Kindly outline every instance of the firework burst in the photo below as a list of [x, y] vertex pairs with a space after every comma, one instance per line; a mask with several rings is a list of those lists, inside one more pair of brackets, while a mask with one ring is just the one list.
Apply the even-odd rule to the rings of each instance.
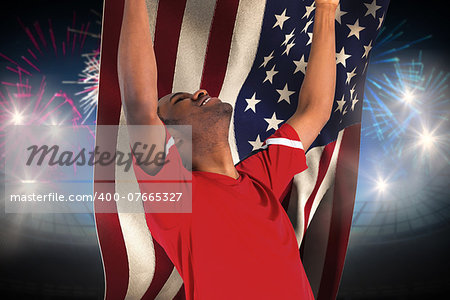
[[399, 41], [403, 33], [402, 29], [404, 21], [390, 31], [382, 30], [373, 51], [366, 81], [362, 123], [361, 159], [360, 163], [357, 195], [352, 230], [359, 240], [383, 241], [416, 235], [436, 226], [450, 221], [450, 206], [447, 200], [450, 195], [447, 187], [449, 175], [449, 164], [448, 151], [450, 147], [449, 125], [448, 118], [450, 114], [448, 83], [449, 75], [425, 64], [420, 50], [412, 55], [401, 51], [432, 37], [427, 36], [405, 44]]
[[[372, 50], [370, 61], [370, 66], [366, 80], [365, 95], [363, 110], [363, 122], [365, 123], [362, 130], [362, 134], [366, 136], [373, 136], [380, 141], [383, 141], [383, 146], [387, 152], [391, 145], [396, 139], [402, 130], [407, 125], [411, 115], [405, 116], [409, 111], [397, 111], [398, 102], [408, 98], [422, 78], [423, 70], [423, 65], [421, 61], [413, 61], [406, 63], [400, 61], [399, 54], [404, 50], [409, 48], [414, 45], [431, 38], [431, 34], [413, 41], [399, 44], [399, 40], [404, 33], [402, 29], [407, 20], [401, 22], [393, 29], [388, 31], [383, 27]], [[400, 124], [401, 120], [406, 120], [404, 124]], [[417, 111], [411, 111], [412, 114], [417, 113]], [[383, 89], [387, 86], [387, 90]]]
[[[77, 70], [83, 63], [84, 56], [80, 55], [87, 46], [92, 47], [92, 37], [95, 43], [95, 48], [98, 48], [99, 36], [90, 32], [91, 22], [78, 24], [75, 11], [71, 22], [63, 31], [59, 25], [55, 30], [51, 19], [43, 26], [37, 21], [29, 27], [18, 18], [18, 23], [25, 33], [26, 39], [23, 47], [24, 51], [13, 56], [9, 56], [0, 51], [0, 57], [3, 61], [5, 71], [2, 74], [0, 93], [1, 102], [0, 107], [0, 136], [3, 138], [8, 127], [15, 125], [64, 125], [79, 126], [85, 118], [83, 105], [73, 101], [73, 96], [78, 92], [68, 87], [63, 90], [61, 88], [62, 78], [68, 76], [73, 70]], [[95, 65], [93, 61], [98, 60], [98, 56], [93, 56], [90, 68]], [[2, 156], [4, 156], [4, 139], [2, 139], [1, 148]]]
[[[92, 116], [96, 110], [98, 102], [98, 91], [100, 67], [100, 51], [98, 47], [96, 50], [90, 53], [86, 53], [81, 56], [84, 58], [84, 67], [78, 75], [78, 81], [71, 81], [67, 80], [62, 82], [66, 84], [71, 84], [82, 85], [83, 89], [75, 93], [75, 96], [81, 96], [80, 105], [84, 113], [83, 124], [88, 123], [88, 119]], [[101, 25], [101, 15], [92, 9], [91, 12], [93, 14], [98, 18], [96, 22], [97, 24]], [[100, 39], [100, 34], [88, 33], [92, 38]], [[84, 34], [82, 30], [69, 29], [73, 32]]]
[[[94, 79], [90, 76], [96, 72], [93, 68], [98, 67], [98, 51], [93, 55], [81, 55], [86, 47], [98, 49], [99, 35], [90, 32], [91, 26], [90, 22], [78, 24], [75, 11], [71, 22], [63, 31], [59, 25], [55, 30], [51, 19], [43, 26], [37, 21], [30, 27], [26, 25], [18, 18], [18, 22], [26, 35], [27, 41], [24, 45], [24, 51], [13, 57], [0, 52], [0, 56], [3, 60], [6, 72], [2, 72], [2, 86], [0, 90], [4, 93], [2, 100], [8, 102], [34, 100], [32, 89], [36, 91], [34, 96], [39, 95], [39, 103], [48, 100], [52, 102], [54, 97], [66, 97], [66, 103], [71, 102], [75, 108], [83, 106], [71, 100], [79, 91], [70, 86], [66, 86], [61, 90], [62, 77], [71, 77], [73, 72], [80, 69], [84, 62], [83, 60], [88, 57], [88, 66], [82, 73], [87, 76], [82, 82], [90, 82]], [[28, 115], [34, 122], [38, 120], [36, 116]], [[4, 104], [2, 109], [7, 109], [8, 104]], [[78, 109], [83, 113], [86, 109]], [[21, 118], [19, 112], [16, 117]], [[14, 106], [20, 106], [25, 104], [18, 105], [12, 104]], [[69, 114], [72, 110], [67, 110]]]
[[[80, 86], [68, 85], [62, 85], [63, 79], [76, 77], [78, 72], [82, 67], [86, 57], [83, 53], [90, 52], [94, 49], [98, 49], [100, 35], [92, 33], [99, 25], [88, 22], [84, 23], [79, 22], [74, 12], [72, 18], [66, 22], [59, 17], [54, 25], [51, 19], [45, 22], [34, 22], [30, 27], [26, 22], [18, 21], [24, 33], [18, 35], [16, 39], [22, 41], [22, 50], [8, 51], [6, 42], [0, 50], [0, 68], [2, 69], [0, 83], [0, 153], [2, 157], [8, 156], [6, 149], [13, 152], [15, 140], [9, 140], [6, 148], [6, 133], [20, 125], [30, 126], [49, 125], [56, 125], [78, 129], [82, 126], [86, 131], [91, 128], [83, 125], [86, 110], [81, 102], [75, 101]], [[9, 221], [4, 223], [18, 233], [25, 234], [31, 229], [40, 234], [33, 234], [34, 237], [42, 237], [44, 231], [50, 232], [48, 238], [53, 239], [56, 232], [60, 232], [62, 237], [73, 237], [77, 228], [81, 229], [80, 236], [96, 236], [92, 224], [92, 216], [88, 214], [72, 215], [35, 214], [25, 215], [18, 214], [18, 217], [8, 217]], [[37, 182], [41, 185], [50, 185], [58, 183], [41, 182], [46, 176], [55, 175], [58, 170], [46, 169], [46, 174], [31, 174], [29, 178], [21, 176], [24, 184]], [[21, 172], [8, 172], [9, 176], [20, 176]], [[29, 136], [30, 141], [34, 141], [40, 137]], [[8, 164], [14, 168], [15, 164], [9, 160]], [[90, 137], [94, 138], [94, 134], [90, 130]], [[2, 159], [1, 164], [5, 164], [6, 160]], [[78, 220], [72, 225], [74, 219]]]
[[[427, 72], [419, 53], [418, 59], [407, 63], [397, 62], [393, 65], [393, 71], [368, 79], [366, 94], [366, 116], [370, 117], [369, 126], [364, 126], [363, 135], [376, 137], [385, 152], [394, 155], [399, 158], [413, 149], [412, 144], [420, 144], [428, 149], [433, 146], [439, 147], [448, 145], [448, 130], [444, 130], [448, 125], [449, 108], [448, 87], [449, 74], [438, 72], [434, 68]], [[442, 151], [439, 158], [448, 163], [448, 155]], [[424, 158], [422, 151], [415, 151], [416, 154], [420, 152]]]
[[95, 51], [94, 53], [82, 54], [85, 59], [85, 67], [79, 75], [79, 81], [63, 81], [63, 83], [84, 85], [85, 86], [83, 90], [74, 94], [77, 96], [81, 95], [80, 104], [83, 110], [84, 115], [83, 124], [94, 113], [97, 107], [98, 101], [98, 94], [99, 74], [100, 70], [99, 51]]

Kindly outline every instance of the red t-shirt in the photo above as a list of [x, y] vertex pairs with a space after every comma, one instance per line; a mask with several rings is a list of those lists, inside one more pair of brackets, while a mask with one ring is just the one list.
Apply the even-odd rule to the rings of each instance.
[[[312, 292], [301, 261], [295, 233], [290, 221], [281, 204], [286, 189], [294, 175], [307, 169], [305, 153], [296, 131], [288, 124], [284, 124], [272, 136], [267, 139], [260, 150], [239, 163], [236, 167], [240, 175], [238, 179], [219, 174], [200, 171], [192, 171], [192, 213], [146, 213], [147, 223], [153, 236], [162, 246], [184, 280], [186, 299], [314, 299]], [[163, 175], [170, 169], [173, 173], [173, 165], [181, 166], [181, 159], [173, 143], [169, 142], [166, 159], [170, 162], [161, 169], [157, 176]], [[135, 165], [136, 176], [138, 180], [154, 178]], [[184, 168], [180, 176], [190, 176]], [[141, 192], [145, 192], [145, 184], [140, 184]]]

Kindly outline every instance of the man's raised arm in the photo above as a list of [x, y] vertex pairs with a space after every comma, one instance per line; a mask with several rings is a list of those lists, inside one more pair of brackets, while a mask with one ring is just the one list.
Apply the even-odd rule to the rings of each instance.
[[339, 0], [315, 0], [316, 4], [312, 45], [306, 72], [299, 96], [299, 103], [295, 114], [287, 121], [297, 132], [300, 137], [305, 151], [308, 149], [330, 117], [334, 98], [336, 78], [336, 62], [335, 39], [335, 13]]
[[[163, 125], [157, 114], [158, 99], [157, 90], [157, 69], [155, 56], [150, 31], [146, 5], [144, 0], [125, 0], [124, 12], [118, 50], [118, 73], [122, 102], [128, 125]], [[136, 130], [130, 126], [128, 126], [131, 146], [138, 142], [149, 145], [148, 150], [152, 145], [156, 145], [154, 153], [164, 152], [165, 132], [163, 126], [159, 126], [150, 130]], [[143, 169], [148, 173], [153, 173], [157, 171], [157, 167], [153, 165], [148, 166], [142, 165]]]

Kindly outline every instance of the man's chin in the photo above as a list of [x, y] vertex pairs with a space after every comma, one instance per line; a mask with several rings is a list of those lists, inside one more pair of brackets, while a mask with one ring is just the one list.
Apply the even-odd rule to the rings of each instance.
[[233, 111], [233, 107], [230, 103], [224, 102], [221, 103], [221, 104], [223, 108], [224, 112], [231, 114]]
[[227, 128], [229, 127], [233, 111], [233, 106], [228, 103], [221, 102], [204, 108], [201, 113], [195, 116], [192, 116], [191, 123], [195, 128]]
[[212, 113], [214, 115], [228, 116], [229, 115], [230, 117], [233, 111], [233, 107], [230, 103], [219, 101], [221, 102], [214, 103], [209, 106], [210, 107], [205, 107], [204, 113], [208, 114]]

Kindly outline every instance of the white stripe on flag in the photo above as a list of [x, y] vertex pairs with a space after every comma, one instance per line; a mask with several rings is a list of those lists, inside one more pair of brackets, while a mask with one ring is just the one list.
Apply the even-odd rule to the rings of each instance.
[[[120, 199], [116, 203], [121, 229], [126, 249], [129, 271], [128, 287], [125, 299], [140, 299], [145, 293], [153, 279], [155, 267], [155, 256], [152, 237], [148, 228], [146, 221], [143, 207], [141, 201], [129, 201]], [[122, 168], [116, 168], [115, 178], [116, 180], [116, 192], [120, 195], [126, 195], [129, 193], [139, 192], [139, 187], [132, 170], [124, 172]], [[129, 143], [128, 134], [126, 126], [119, 125], [118, 131], [117, 150], [121, 151], [125, 153], [129, 150]], [[120, 123], [126, 122], [122, 113]]]
[[208, 43], [209, 34], [215, 7], [215, 1], [193, 0], [187, 0], [182, 23], [178, 45], [176, 62], [172, 90], [174, 92], [187, 92], [192, 93], [200, 88], [202, 77], [205, 56]]
[[146, 0], [147, 11], [149, 22], [149, 27], [152, 39], [152, 42], [154, 39], [155, 28], [156, 26], [157, 12], [158, 8], [159, 0]]
[[345, 129], [339, 132], [331, 159], [330, 164], [317, 193], [312, 205], [307, 226], [309, 225], [321, 201], [328, 189], [334, 187], [335, 177], [337, 162], [338, 157], [343, 135]]
[[[238, 7], [227, 66], [225, 77], [219, 97], [222, 101], [230, 103], [234, 107], [240, 90], [252, 67], [257, 51], [266, 2], [265, 0], [241, 0]], [[234, 113], [230, 124], [229, 137], [229, 142], [234, 163], [238, 163], [239, 159], [234, 132]]]
[[[135, 212], [139, 211], [138, 205], [142, 208], [142, 213], [133, 213], [129, 214], [119, 213], [119, 219], [127, 253], [129, 271], [129, 275], [126, 299], [138, 299], [142, 298], [149, 286], [153, 278], [155, 269], [155, 253], [151, 234], [146, 223], [144, 211], [141, 202], [139, 201], [133, 204], [137, 207], [126, 207]], [[124, 174], [116, 169], [116, 180], [131, 181], [131, 183], [115, 182], [115, 191], [123, 195], [129, 192], [140, 192], [133, 170]], [[146, 0], [147, 10], [149, 21], [149, 28], [153, 41], [155, 30], [159, 0]], [[125, 151], [129, 151], [129, 141], [127, 131], [123, 135], [119, 133], [117, 142], [118, 146], [127, 147]], [[126, 119], [122, 106], [119, 123], [119, 127], [126, 125]], [[125, 210], [120, 206], [124, 203], [118, 203], [117, 208], [119, 212]]]
[[290, 200], [287, 212], [293, 224], [295, 224], [294, 228], [296, 235], [299, 248], [303, 238], [304, 226], [304, 210], [306, 203], [314, 188], [318, 176], [319, 168], [319, 162], [325, 146], [313, 148], [306, 153], [306, 160], [308, 169], [294, 176]]
[[261, 149], [265, 149], [270, 145], [281, 145], [293, 148], [302, 149], [303, 149], [303, 146], [301, 142], [299, 141], [292, 140], [285, 138], [270, 138], [265, 141], [265, 145], [262, 146]]
[[331, 159], [325, 175], [315, 195], [309, 216], [308, 224], [305, 224], [305, 208], [307, 201], [311, 195], [318, 179], [319, 169], [319, 164], [325, 147], [316, 147], [310, 150], [306, 155], [308, 169], [294, 177], [293, 184], [288, 210], [288, 215], [296, 226], [294, 228], [296, 235], [299, 248], [304, 236], [305, 226], [309, 226], [310, 223], [322, 199], [328, 191], [334, 187], [335, 174], [338, 156], [344, 130], [341, 130], [338, 135]]
[[141, 299], [149, 287], [154, 275], [155, 265], [155, 256], [152, 237], [147, 227], [144, 213], [119, 213], [119, 218], [126, 248], [129, 268], [127, 293], [125, 299]]

